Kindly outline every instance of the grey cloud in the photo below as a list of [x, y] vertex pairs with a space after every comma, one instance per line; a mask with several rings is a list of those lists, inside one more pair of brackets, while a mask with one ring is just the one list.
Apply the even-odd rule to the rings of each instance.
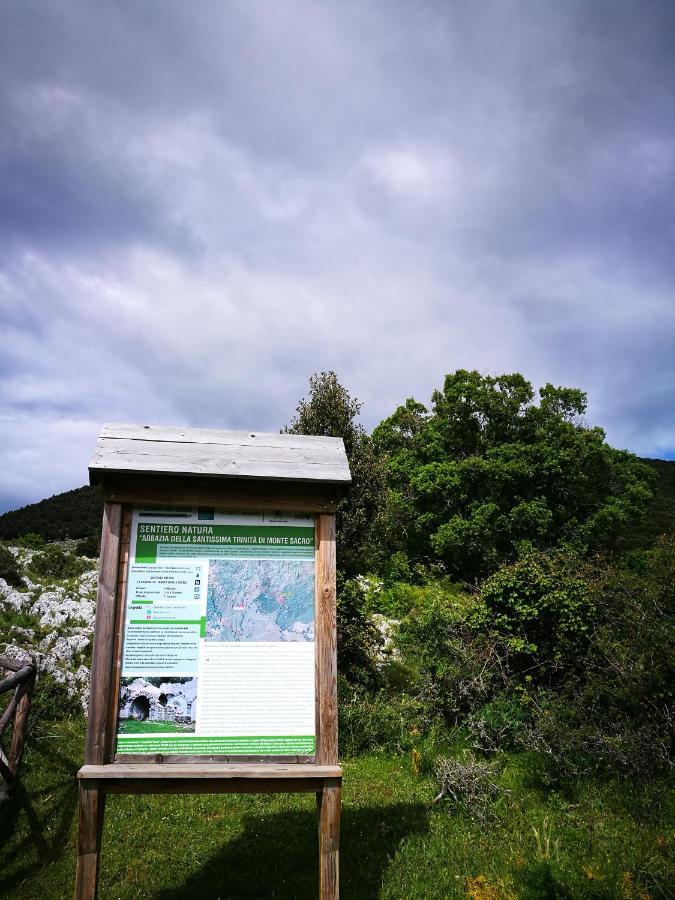
[[117, 419], [276, 429], [289, 419], [312, 371], [334, 367], [363, 402], [366, 425], [373, 425], [408, 395], [425, 401], [446, 372], [460, 366], [493, 372], [521, 370], [537, 384], [552, 380], [589, 390], [591, 419], [606, 426], [610, 440], [649, 455], [675, 452], [673, 335], [675, 139], [671, 105], [675, 73], [675, 8], [667, 2], [445, 4], [260, 2], [139, 4], [64, 2], [7, 4], [0, 39], [0, 405], [5, 439], [0, 464], [9, 474], [2, 504], [31, 500], [82, 482], [97, 423]]

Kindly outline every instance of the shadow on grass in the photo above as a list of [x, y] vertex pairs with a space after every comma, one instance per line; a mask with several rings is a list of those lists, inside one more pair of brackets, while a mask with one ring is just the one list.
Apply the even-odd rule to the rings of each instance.
[[[245, 817], [243, 833], [220, 850], [197, 872], [175, 887], [155, 894], [156, 900], [183, 900], [187, 897], [212, 898], [267, 898], [281, 900], [318, 896], [318, 847], [316, 814], [309, 811], [290, 811], [271, 815], [267, 818], [251, 815]], [[349, 898], [374, 898], [379, 895], [383, 873], [402, 840], [410, 835], [428, 831], [429, 808], [421, 804], [400, 804], [367, 807], [356, 809], [342, 808], [340, 867], [341, 897]]]
[[[21, 772], [10, 797], [0, 808], [0, 847], [11, 848], [10, 858], [3, 868], [0, 879], [0, 893], [12, 896], [15, 888], [38, 869], [49, 865], [63, 854], [64, 846], [67, 842], [76, 808], [77, 798], [76, 774], [78, 767], [76, 762], [53, 748], [45, 749], [39, 743], [32, 749], [36, 756], [43, 757], [38, 767], [49, 774], [40, 788], [28, 790], [24, 785]], [[17, 868], [12, 865], [12, 860], [23, 860]]]
[[[574, 897], [562, 883], [556, 879], [548, 862], [544, 861], [540, 861], [529, 864], [520, 874], [518, 889], [519, 900], [574, 900]], [[607, 894], [604, 886], [598, 885], [597, 890], [593, 890], [593, 885], [589, 883], [589, 892], [584, 895], [588, 897], [595, 897], [599, 900], [616, 896], [614, 890]]]

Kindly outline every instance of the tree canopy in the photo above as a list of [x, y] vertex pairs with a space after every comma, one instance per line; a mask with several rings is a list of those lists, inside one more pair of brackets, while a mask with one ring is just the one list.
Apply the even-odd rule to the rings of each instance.
[[441, 560], [452, 575], [468, 580], [480, 579], [514, 557], [519, 543], [545, 548], [569, 541], [593, 548], [610, 547], [626, 527], [641, 516], [651, 496], [652, 470], [631, 454], [608, 446], [603, 429], [585, 425], [586, 395], [580, 390], [547, 385], [539, 390], [538, 403], [531, 384], [519, 373], [491, 377], [460, 369], [446, 376], [443, 388], [433, 393], [431, 409], [411, 398], [374, 430], [374, 448], [385, 457], [387, 476], [398, 524], [396, 536], [398, 547], [414, 557]]
[[372, 440], [357, 420], [361, 407], [360, 401], [352, 396], [340, 383], [334, 371], [316, 373], [310, 377], [308, 396], [299, 402], [294, 419], [282, 431], [286, 433], [319, 435], [343, 438], [352, 476], [350, 488], [337, 507], [337, 530], [338, 562], [341, 573], [350, 576], [379, 566], [378, 555], [382, 553], [381, 524], [387, 500], [387, 493], [384, 466], [375, 451]]

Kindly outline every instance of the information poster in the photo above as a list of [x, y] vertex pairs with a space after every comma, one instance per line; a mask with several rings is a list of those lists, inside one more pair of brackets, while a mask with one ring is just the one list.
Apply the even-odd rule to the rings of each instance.
[[315, 532], [313, 519], [277, 513], [230, 513], [211, 508], [140, 506], [133, 511], [123, 639], [117, 753], [312, 755], [315, 751]]

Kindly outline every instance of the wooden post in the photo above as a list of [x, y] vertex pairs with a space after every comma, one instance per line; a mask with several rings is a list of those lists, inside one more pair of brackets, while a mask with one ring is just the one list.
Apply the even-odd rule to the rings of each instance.
[[[0, 716], [0, 802], [7, 799], [17, 778], [26, 735], [28, 714], [30, 708], [31, 694], [35, 684], [36, 668], [34, 664], [20, 661], [2, 656], [0, 660], [0, 670], [7, 670], [12, 674], [0, 680], [0, 694], [12, 692], [9, 703]], [[13, 723], [11, 746], [5, 755], [2, 740], [5, 730]]]
[[23, 749], [26, 733], [28, 716], [31, 702], [31, 695], [33, 688], [35, 678], [33, 676], [28, 684], [24, 686], [23, 691], [17, 705], [14, 721], [12, 739], [8, 756], [8, 765], [14, 776], [17, 775], [23, 753]]
[[[316, 567], [317, 679], [317, 691], [318, 709], [316, 761], [320, 765], [338, 765], [336, 602], [336, 567], [335, 516], [331, 514], [319, 514], [316, 523]], [[334, 785], [325, 785], [322, 791], [317, 795], [320, 868], [320, 900], [336, 900], [339, 896], [339, 838], [341, 799], [341, 788], [339, 782]]]
[[122, 663], [122, 642], [125, 614], [126, 590], [129, 566], [131, 524], [132, 512], [130, 507], [124, 507], [122, 513], [120, 543], [118, 554], [119, 560], [117, 579], [117, 590], [115, 620], [115, 629], [113, 637], [113, 647], [111, 671], [110, 696], [110, 707], [107, 713], [108, 730], [105, 755], [106, 761], [111, 761], [114, 757], [115, 732], [117, 721], [117, 715]]
[[95, 900], [97, 893], [101, 835], [102, 831], [104, 796], [97, 781], [79, 781], [79, 790], [78, 852], [76, 878], [75, 900]]
[[[122, 520], [122, 504], [105, 502], [104, 508], [95, 629], [96, 639], [92, 664], [87, 738], [85, 750], [85, 763], [92, 765], [110, 762], [109, 756], [112, 739], [110, 717], [114, 643], [119, 554]], [[78, 851], [75, 900], [93, 900], [96, 896], [104, 804], [104, 797], [96, 780], [84, 784], [80, 783], [79, 804]]]
[[122, 505], [117, 503], [104, 503], [99, 579], [97, 595], [95, 630], [96, 639], [94, 649], [91, 674], [88, 730], [85, 751], [85, 764], [102, 764], [107, 761], [106, 754], [110, 727], [107, 714], [110, 707], [110, 700], [113, 660], [117, 583], [122, 515]]
[[316, 534], [316, 569], [317, 679], [318, 705], [319, 713], [316, 760], [319, 765], [336, 765], [338, 761], [337, 726], [337, 653], [336, 630], [336, 574], [335, 515], [320, 513], [317, 517]]
[[320, 900], [339, 900], [339, 839], [341, 804], [341, 789], [339, 783], [333, 786], [326, 786], [319, 795], [319, 836], [320, 866]]

